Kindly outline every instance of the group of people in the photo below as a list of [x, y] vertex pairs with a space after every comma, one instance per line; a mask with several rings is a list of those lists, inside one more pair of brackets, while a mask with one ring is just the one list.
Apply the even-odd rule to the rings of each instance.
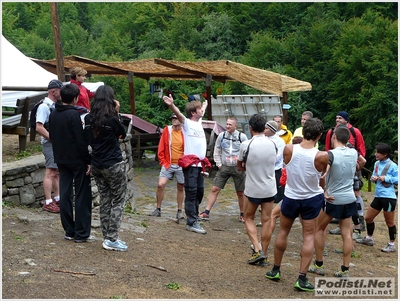
[[[170, 95], [162, 98], [172, 112], [171, 119], [172, 125], [165, 127], [160, 140], [158, 152], [161, 168], [157, 189], [157, 207], [150, 215], [160, 217], [166, 183], [176, 177], [178, 210], [176, 216], [178, 221], [186, 218], [186, 230], [206, 235], [206, 230], [200, 225], [199, 220], [207, 220], [220, 192], [225, 186], [229, 178], [233, 179], [238, 200], [239, 220], [244, 223], [253, 248], [253, 254], [247, 262], [253, 264], [268, 265], [268, 248], [277, 216], [281, 219], [278, 233], [274, 245], [274, 261], [272, 270], [266, 273], [265, 277], [272, 280], [280, 280], [282, 259], [287, 246], [287, 239], [295, 219], [300, 217], [302, 228], [302, 242], [299, 274], [294, 286], [300, 290], [311, 291], [315, 289], [305, 275], [310, 271], [324, 276], [323, 255], [328, 223], [334, 218], [338, 220], [343, 242], [343, 265], [334, 275], [348, 280], [353, 228], [359, 226], [359, 216], [363, 214], [363, 202], [354, 183], [355, 176], [365, 162], [365, 147], [361, 132], [350, 124], [348, 112], [340, 111], [336, 117], [336, 126], [327, 132], [326, 151], [318, 151], [318, 142], [324, 131], [323, 123], [308, 110], [302, 114], [301, 127], [292, 134], [282, 123], [282, 116], [276, 116], [268, 122], [261, 114], [254, 114], [249, 120], [250, 138], [238, 131], [236, 118], [230, 116], [226, 122], [226, 130], [219, 134], [215, 142], [214, 159], [218, 171], [214, 179], [205, 210], [199, 214], [199, 207], [204, 195], [204, 180], [211, 165], [206, 156], [206, 136], [201, 122], [208, 104], [195, 98], [186, 103], [185, 116], [174, 103], [174, 98]], [[46, 174], [44, 185], [46, 199], [43, 209], [52, 212], [60, 212], [61, 221], [65, 231], [65, 239], [80, 242], [94, 241], [94, 237], [90, 235], [91, 221], [91, 203], [90, 174], [94, 176], [101, 196], [100, 211], [104, 249], [126, 251], [128, 247], [118, 236], [125, 202], [126, 181], [125, 168], [118, 140], [127, 134], [119, 118], [119, 102], [115, 100], [112, 88], [107, 86], [99, 87], [83, 123], [76, 107], [82, 91], [75, 83], [64, 85], [55, 79], [49, 83], [49, 96], [37, 111], [37, 130], [42, 136], [43, 150], [46, 160]], [[398, 166], [392, 160], [391, 150], [387, 144], [379, 143], [376, 147], [376, 162], [371, 180], [376, 183], [375, 196], [366, 214], [365, 220], [367, 233], [366, 237], [357, 237], [356, 243], [373, 246], [374, 219], [382, 209], [388, 227], [390, 241], [382, 252], [394, 252], [396, 231], [394, 220], [396, 197], [394, 186], [398, 181]], [[258, 207], [261, 207], [261, 242], [254, 220]], [[75, 193], [75, 219], [73, 212], [73, 198]], [[51, 186], [55, 197], [51, 199]], [[311, 263], [315, 251], [315, 263]], [[92, 151], [90, 155], [88, 150], [90, 144]]]
[[[103, 248], [108, 250], [125, 251], [129, 248], [126, 244], [118, 235], [126, 200], [125, 196], [127, 183], [125, 165], [119, 143], [119, 139], [125, 138], [126, 132], [119, 115], [119, 102], [115, 100], [113, 88], [105, 85], [99, 87], [95, 93], [82, 86], [87, 72], [82, 68], [76, 67], [71, 69], [71, 82], [64, 85], [60, 80], [52, 80], [48, 86], [48, 95], [38, 107], [36, 117], [36, 130], [41, 136], [42, 149], [45, 157], [46, 171], [43, 184], [45, 197], [43, 210], [53, 213], [60, 213], [61, 223], [65, 232], [64, 238], [77, 243], [92, 242], [97, 239], [91, 234], [92, 205], [91, 174], [94, 178], [100, 194], [100, 216], [103, 238]], [[88, 112], [83, 118], [81, 112]], [[55, 196], [51, 197], [52, 189]], [[93, 98], [92, 104], [89, 98]]]
[[[255, 114], [249, 119], [250, 139], [237, 130], [237, 120], [233, 117], [227, 118], [226, 131], [219, 134], [216, 140], [214, 152], [214, 161], [218, 168], [204, 212], [197, 214], [204, 192], [204, 182], [201, 176], [205, 164], [205, 138], [199, 124], [202, 116], [201, 103], [187, 104], [185, 117], [173, 103], [172, 96], [165, 96], [164, 100], [182, 125], [184, 143], [180, 150], [184, 157], [191, 157], [191, 161], [183, 165], [183, 160], [175, 160], [177, 170], [181, 169], [184, 175], [177, 183], [185, 188], [185, 212], [187, 216], [187, 229], [199, 233], [206, 234], [205, 230], [199, 225], [198, 220], [208, 220], [219, 193], [225, 186], [229, 178], [232, 177], [238, 199], [240, 213], [238, 219], [244, 223], [252, 245], [253, 253], [247, 262], [250, 264], [269, 265], [267, 253], [277, 218], [281, 218], [279, 229], [274, 246], [274, 261], [272, 270], [266, 273], [266, 278], [273, 280], [280, 280], [282, 258], [287, 246], [287, 239], [295, 219], [299, 217], [302, 225], [303, 240], [299, 273], [295, 288], [306, 291], [314, 291], [314, 286], [306, 279], [307, 272], [325, 275], [323, 260], [328, 224], [334, 219], [338, 220], [340, 233], [343, 241], [343, 262], [340, 269], [332, 275], [347, 280], [349, 276], [350, 257], [353, 247], [353, 239], [360, 244], [373, 246], [374, 218], [383, 209], [390, 240], [382, 252], [392, 252], [396, 250], [394, 244], [396, 229], [394, 222], [394, 212], [396, 204], [396, 197], [394, 186], [397, 182], [398, 167], [392, 160], [390, 147], [382, 142], [377, 145], [375, 156], [377, 160], [371, 180], [376, 183], [375, 197], [365, 217], [367, 236], [361, 237], [360, 219], [364, 214], [364, 205], [360, 194], [359, 173], [365, 162], [365, 145], [361, 132], [350, 124], [348, 112], [340, 111], [336, 117], [336, 126], [328, 131], [326, 138], [326, 151], [318, 151], [318, 141], [324, 133], [323, 121], [313, 117], [312, 112], [306, 111], [302, 114], [301, 125], [293, 134], [283, 125], [281, 116], [277, 116], [267, 122], [261, 114]], [[254, 220], [258, 207], [261, 207], [261, 242], [258, 238], [258, 232]], [[164, 188], [166, 181], [161, 178], [172, 179], [172, 175], [166, 176], [163, 163], [159, 184], [161, 180]], [[153, 215], [159, 216], [160, 208], [157, 208]], [[311, 263], [315, 251], [315, 263]], [[171, 140], [169, 140], [169, 149], [171, 152]], [[178, 211], [180, 205], [178, 196]]]

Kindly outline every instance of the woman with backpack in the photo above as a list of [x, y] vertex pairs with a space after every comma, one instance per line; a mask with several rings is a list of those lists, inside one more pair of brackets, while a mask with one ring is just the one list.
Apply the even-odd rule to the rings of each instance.
[[374, 147], [376, 148], [375, 157], [377, 161], [374, 165], [374, 170], [370, 180], [376, 184], [374, 198], [367, 211], [365, 219], [367, 231], [367, 236], [356, 240], [357, 243], [364, 244], [368, 246], [374, 246], [373, 234], [375, 228], [374, 219], [380, 212], [383, 208], [385, 222], [388, 227], [389, 237], [390, 241], [385, 248], [380, 249], [383, 252], [396, 252], [395, 244], [396, 230], [394, 210], [396, 209], [397, 198], [394, 186], [398, 184], [398, 165], [392, 161], [393, 157], [389, 144], [379, 143]]

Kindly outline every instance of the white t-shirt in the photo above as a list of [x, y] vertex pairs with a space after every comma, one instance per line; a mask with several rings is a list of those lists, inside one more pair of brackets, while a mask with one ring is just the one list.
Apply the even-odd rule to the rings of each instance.
[[245, 153], [251, 141], [253, 141], [249, 147], [249, 152], [246, 164], [246, 172], [245, 189], [244, 194], [249, 197], [258, 198], [264, 198], [273, 197], [277, 193], [275, 177], [275, 171], [276, 153], [275, 144], [268, 138], [263, 135], [255, 136], [250, 140], [245, 141], [241, 144], [238, 161], [242, 161]]
[[[198, 156], [200, 160], [204, 159], [206, 155], [206, 149], [207, 147], [205, 133], [202, 124], [202, 118], [197, 122], [187, 118], [186, 117], [182, 127], [184, 138], [184, 155], [190, 155], [190, 154]], [[201, 165], [199, 162], [199, 168]]]
[[275, 143], [277, 150], [277, 156], [275, 166], [275, 170], [278, 170], [283, 168], [283, 154], [285, 146], [286, 145], [284, 140], [277, 134], [267, 137], [270, 139]]
[[[51, 112], [50, 109], [50, 108], [54, 108], [55, 104], [52, 100], [47, 97], [45, 97], [43, 103], [40, 105], [39, 106], [36, 113], [36, 122], [38, 122], [44, 125], [45, 123], [49, 121], [49, 117]], [[48, 142], [42, 135], [41, 137], [41, 144]]]

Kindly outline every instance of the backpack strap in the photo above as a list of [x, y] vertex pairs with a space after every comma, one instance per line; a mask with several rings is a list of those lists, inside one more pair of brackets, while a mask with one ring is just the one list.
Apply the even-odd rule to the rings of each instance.
[[[355, 130], [353, 126], [350, 127], [352, 128], [348, 128], [352, 135], [354, 139], [354, 147], [358, 152], [357, 147], [357, 142]], [[329, 141], [331, 141], [333, 130], [334, 132], [335, 127], [334, 127], [332, 128], [331, 129], [331, 130], [329, 134]]]
[[357, 140], [355, 130], [353, 126], [352, 125], [350, 129], [349, 127], [349, 129], [354, 139], [354, 147], [358, 152], [357, 145]]
[[242, 162], [246, 163], [247, 161], [248, 156], [250, 148], [251, 143], [255, 140], [254, 139], [250, 139], [252, 140], [250, 141], [248, 146], [247, 147], [247, 148], [243, 157], [243, 161]]
[[[381, 173], [381, 176], [385, 176], [387, 173], [389, 168], [392, 163], [392, 162], [390, 159], [386, 164]], [[383, 180], [382, 185], [387, 188], [391, 186], [393, 184], [384, 181]]]

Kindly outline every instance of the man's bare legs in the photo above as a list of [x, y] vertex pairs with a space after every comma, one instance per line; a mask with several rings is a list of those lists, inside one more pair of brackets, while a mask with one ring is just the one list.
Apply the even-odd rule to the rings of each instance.
[[222, 189], [216, 186], [212, 186], [212, 188], [208, 198], [208, 201], [206, 206], [206, 210], [210, 211], [213, 206], [215, 203], [220, 191]]
[[[168, 178], [160, 177], [159, 177], [156, 195], [157, 204], [157, 208], [161, 208], [161, 206], [164, 196], [165, 187], [169, 180]], [[178, 210], [182, 210], [183, 206], [184, 194], [184, 184], [177, 183], [177, 202]]]
[[352, 221], [351, 217], [345, 219], [339, 220], [340, 230], [341, 228], [341, 234], [343, 242], [343, 266], [349, 268], [351, 257], [351, 253], [353, 248], [352, 231]]
[[300, 269], [299, 272], [302, 273], [306, 274], [307, 272], [313, 256], [314, 250], [314, 242], [316, 227], [317, 218], [313, 218], [315, 219], [305, 220], [303, 218], [302, 227], [303, 241], [301, 253]]
[[59, 174], [58, 169], [52, 168], [46, 168], [45, 173], [44, 182], [43, 180], [43, 185], [45, 197], [46, 200], [50, 200], [52, 199], [51, 194], [53, 189], [54, 195], [55, 196], [59, 197]]
[[177, 183], [177, 200], [178, 210], [182, 210], [183, 206], [184, 194], [184, 184], [181, 184]]
[[254, 221], [254, 217], [257, 209], [259, 205], [251, 203], [247, 198], [248, 197], [245, 197], [244, 212], [245, 226], [249, 237], [254, 247], [254, 252], [256, 252], [260, 251], [259, 245], [258, 232], [256, 225]]
[[[168, 178], [160, 177], [159, 178], [158, 183], [156, 196], [157, 204], [157, 208], [161, 208], [161, 205], [164, 197], [164, 193], [165, 187], [169, 179]], [[183, 190], [182, 192], [182, 197], [183, 195]], [[183, 203], [183, 198], [182, 201]], [[178, 203], [179, 205], [179, 200]], [[179, 191], [178, 192], [179, 194]]]
[[238, 204], [240, 211], [240, 213], [243, 213], [244, 211], [244, 191], [236, 191], [236, 192], [238, 199]]
[[330, 223], [333, 218], [325, 213], [322, 209], [317, 219], [317, 228], [315, 234], [315, 252], [316, 256], [315, 257], [317, 261], [323, 261], [323, 253], [324, 247], [326, 240], [326, 232], [328, 224]]
[[271, 214], [273, 206], [273, 202], [267, 202], [261, 204], [261, 209], [262, 207], [261, 214], [261, 220], [262, 224], [261, 235], [261, 242], [264, 255], [267, 257], [268, 251], [268, 247], [270, 243], [272, 232], [270, 231], [271, 225]]
[[280, 216], [281, 211], [281, 207], [280, 204], [276, 204], [273, 208], [271, 213], [270, 226], [268, 229], [269, 233], [267, 234], [271, 236], [269, 237], [272, 237], [272, 235], [275, 229], [277, 220]]
[[287, 247], [287, 238], [290, 232], [294, 219], [289, 218], [283, 215], [281, 215], [280, 225], [277, 237], [276, 237], [274, 249], [274, 265], [277, 266], [281, 266], [283, 255]]

